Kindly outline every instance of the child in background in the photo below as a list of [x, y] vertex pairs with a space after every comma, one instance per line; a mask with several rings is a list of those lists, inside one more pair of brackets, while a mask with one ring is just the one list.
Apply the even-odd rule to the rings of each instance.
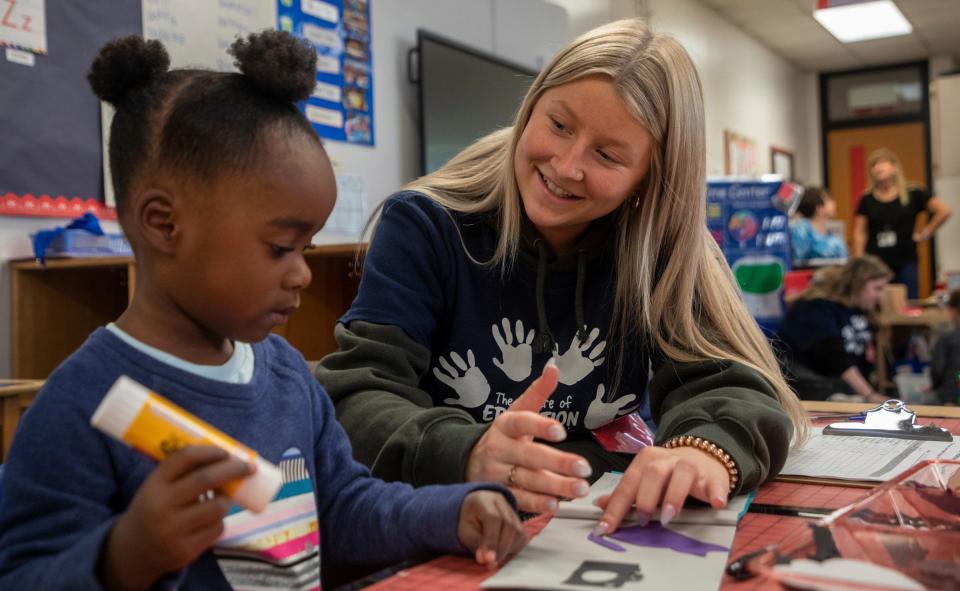
[[798, 217], [790, 223], [791, 245], [794, 263], [799, 264], [812, 259], [846, 259], [848, 255], [847, 247], [843, 237], [832, 233], [827, 224], [836, 217], [836, 202], [824, 189], [817, 187], [807, 187], [804, 192], [797, 209]]
[[892, 276], [890, 269], [877, 257], [866, 255], [849, 260], [844, 266], [820, 268], [809, 287], [791, 305], [779, 330], [779, 337], [786, 348], [784, 359], [787, 366], [787, 374], [800, 398], [808, 400], [825, 400], [883, 402], [888, 398], [875, 390], [869, 380], [874, 368], [875, 354], [870, 317], [879, 305], [884, 288]]
[[[295, 349], [270, 331], [292, 314], [311, 278], [303, 253], [334, 207], [336, 189], [331, 165], [317, 136], [293, 103], [309, 97], [315, 82], [315, 51], [284, 33], [270, 31], [235, 42], [231, 50], [242, 73], [168, 69], [169, 59], [161, 43], [130, 36], [107, 44], [94, 62], [88, 77], [96, 95], [117, 107], [111, 130], [110, 154], [120, 222], [136, 254], [137, 280], [133, 301], [116, 323], [96, 330], [52, 375], [22, 422], [5, 471], [0, 515], [0, 589], [284, 588], [319, 589], [320, 553], [338, 563], [390, 563], [423, 552], [474, 551], [479, 563], [494, 564], [517, 552], [526, 540], [505, 488], [486, 484], [414, 488], [372, 478], [366, 468], [355, 462], [330, 400]], [[214, 447], [188, 447], [175, 452], [159, 464], [90, 427], [91, 414], [120, 375], [129, 376], [252, 448], [283, 471], [284, 484], [273, 503], [259, 515], [242, 511], [214, 490], [251, 474], [251, 466]]]
[[943, 404], [948, 403], [955, 404], [960, 403], [960, 289], [955, 289], [950, 294], [948, 301], [948, 312], [952, 322], [951, 330], [941, 335], [934, 346], [931, 357], [931, 387], [936, 391], [939, 402]]

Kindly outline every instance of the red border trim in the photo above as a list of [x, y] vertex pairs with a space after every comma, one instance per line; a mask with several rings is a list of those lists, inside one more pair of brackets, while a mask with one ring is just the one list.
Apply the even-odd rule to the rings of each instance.
[[48, 195], [35, 196], [31, 194], [19, 195], [9, 192], [0, 197], [0, 216], [19, 216], [42, 217], [74, 218], [89, 212], [93, 213], [98, 218], [102, 220], [117, 220], [116, 210], [107, 206], [95, 199], [67, 198], [63, 196], [52, 197]]

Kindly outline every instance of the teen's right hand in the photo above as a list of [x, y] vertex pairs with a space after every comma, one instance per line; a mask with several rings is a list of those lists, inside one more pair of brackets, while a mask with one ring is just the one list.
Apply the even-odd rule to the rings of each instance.
[[585, 496], [590, 488], [585, 478], [591, 474], [591, 468], [585, 459], [577, 455], [560, 451], [545, 444], [534, 442], [534, 438], [557, 442], [566, 439], [566, 432], [559, 421], [537, 414], [558, 385], [559, 371], [553, 362], [547, 364], [541, 376], [501, 414], [493, 421], [471, 451], [466, 470], [466, 481], [490, 481], [504, 483], [514, 495], [521, 510], [536, 513], [551, 512], [557, 509], [557, 498], [573, 498]]
[[161, 462], [145, 480], [125, 512], [118, 518], [109, 534], [101, 556], [99, 570], [101, 579], [107, 589], [145, 589], [165, 574], [183, 569], [211, 547], [223, 531], [223, 521], [231, 505], [231, 500], [219, 494], [200, 500], [208, 491], [220, 489], [224, 485], [252, 474], [256, 467], [231, 456], [220, 448], [209, 446], [190, 446], [177, 451]]

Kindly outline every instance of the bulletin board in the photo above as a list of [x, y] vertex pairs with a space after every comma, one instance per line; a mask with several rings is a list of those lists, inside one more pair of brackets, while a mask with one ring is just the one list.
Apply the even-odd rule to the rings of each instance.
[[[27, 52], [33, 64], [8, 59], [8, 48], [0, 49], [0, 169], [0, 215], [74, 217], [90, 210], [103, 219], [115, 218], [114, 211], [103, 205], [102, 160], [100, 142], [100, 105], [84, 78], [100, 46], [113, 38], [141, 32], [140, 2], [132, 0], [86, 0], [79, 2], [48, 0], [42, 5], [45, 10], [46, 53]], [[0, 8], [10, 8], [10, 0], [0, 0]]]
[[370, 9], [368, 0], [304, 0], [298, 3], [291, 0], [278, 0], [278, 28], [310, 42], [318, 52], [317, 83], [312, 95], [302, 107], [307, 118], [321, 137], [363, 145], [373, 145], [373, 77], [371, 47]]
[[[310, 41], [319, 52], [318, 85], [312, 97], [301, 106], [321, 137], [362, 145], [373, 146], [373, 87], [369, 0], [235, 0], [215, 2], [188, 0], [86, 0], [77, 3], [58, 0], [0, 0], [0, 9], [30, 7], [32, 24], [41, 22], [35, 16], [42, 14], [46, 45], [30, 49], [25, 43], [16, 43], [14, 58], [0, 53], [0, 149], [0, 214], [74, 218], [89, 210], [102, 219], [116, 219], [115, 210], [105, 204], [100, 104], [84, 78], [97, 51], [109, 40], [135, 33], [163, 41], [171, 55], [172, 67], [198, 66], [230, 71], [234, 64], [225, 50], [237, 36], [267, 28], [283, 28]], [[335, 114], [336, 122], [323, 117]]]

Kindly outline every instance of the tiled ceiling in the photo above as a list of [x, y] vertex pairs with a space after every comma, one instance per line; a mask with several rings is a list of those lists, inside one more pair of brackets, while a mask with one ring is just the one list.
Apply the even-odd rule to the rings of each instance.
[[913, 33], [903, 36], [845, 44], [838, 41], [812, 17], [815, 0], [700, 0], [739, 28], [803, 70], [822, 71], [849, 69], [922, 59], [938, 56], [951, 56], [960, 62], [960, 0], [894, 0], [913, 28]]

